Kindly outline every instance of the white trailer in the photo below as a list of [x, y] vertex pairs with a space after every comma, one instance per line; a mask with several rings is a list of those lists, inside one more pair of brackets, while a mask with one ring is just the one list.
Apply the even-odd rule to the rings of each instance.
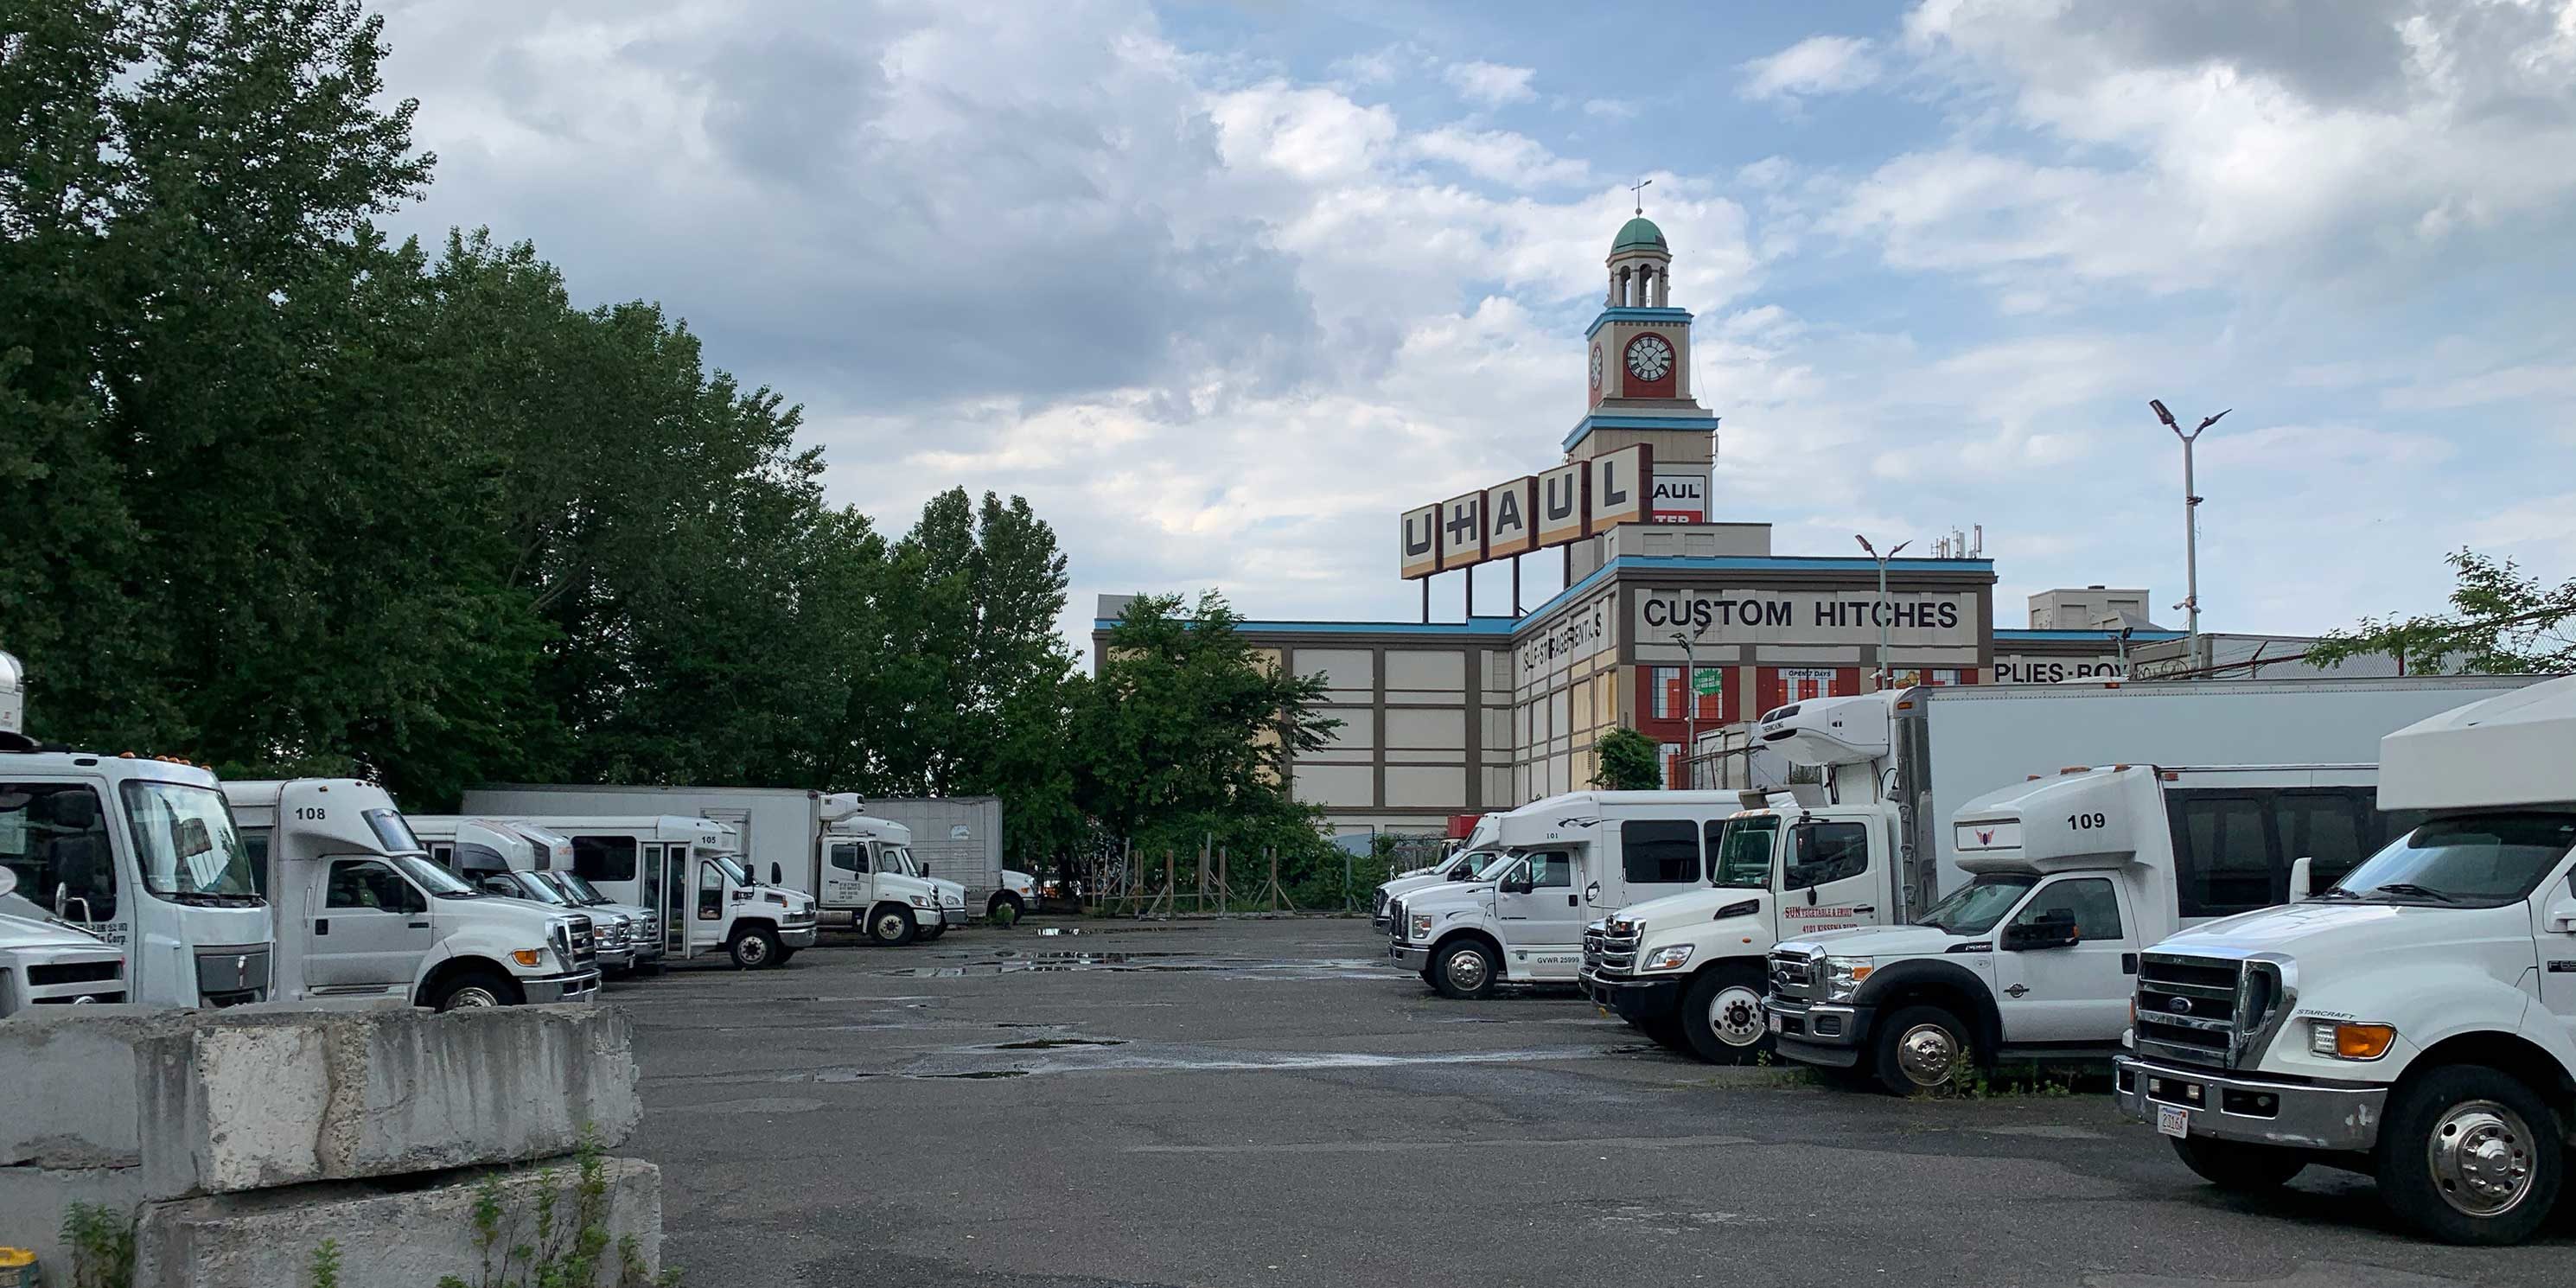
[[869, 798], [864, 814], [912, 829], [912, 858], [933, 880], [952, 881], [966, 888], [966, 906], [979, 913], [988, 913], [1014, 891], [1002, 875], [1002, 798], [998, 796], [927, 796], [923, 797]]

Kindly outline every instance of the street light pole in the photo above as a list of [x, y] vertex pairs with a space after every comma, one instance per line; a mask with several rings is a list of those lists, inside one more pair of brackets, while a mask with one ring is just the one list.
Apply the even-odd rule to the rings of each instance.
[[1692, 787], [1690, 766], [1695, 755], [1696, 688], [1695, 640], [1689, 633], [1674, 630], [1669, 637], [1682, 644], [1685, 655], [1683, 689], [1686, 734], [1683, 754], [1684, 788]]
[[1873, 689], [1885, 689], [1889, 678], [1890, 626], [1892, 617], [1887, 588], [1888, 562], [1910, 544], [1910, 539], [1895, 546], [1884, 555], [1880, 555], [1865, 536], [1855, 534], [1855, 539], [1877, 564], [1878, 578], [1878, 594], [1876, 606], [1880, 637], [1876, 668], [1873, 678]]
[[2205, 417], [2190, 433], [2185, 433], [2174, 416], [2161, 401], [2151, 399], [2149, 405], [2162, 424], [2175, 434], [2183, 448], [2186, 531], [2186, 598], [2182, 605], [2187, 611], [2186, 646], [2191, 668], [2196, 669], [2202, 665], [2199, 656], [2199, 605], [2197, 589], [2196, 534], [2196, 510], [2202, 499], [2195, 491], [2194, 451], [2197, 438], [2233, 408]]

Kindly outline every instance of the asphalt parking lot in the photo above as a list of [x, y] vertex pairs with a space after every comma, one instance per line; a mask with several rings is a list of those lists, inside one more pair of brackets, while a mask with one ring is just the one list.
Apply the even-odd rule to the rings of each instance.
[[1774, 1069], [1713, 1070], [1661, 1052], [1566, 991], [1448, 1003], [1393, 966], [1363, 920], [1142, 924], [1049, 919], [1008, 931], [972, 927], [933, 944], [881, 950], [838, 931], [779, 971], [682, 968], [610, 991], [634, 1016], [648, 1115], [626, 1152], [664, 1168], [666, 1257], [698, 1285], [1312, 1285], [2015, 1284], [2142, 1288], [2223, 1283], [2307, 1288], [2576, 1282], [2576, 1203], [2538, 1243], [2502, 1251], [2444, 1248], [2397, 1233], [2365, 1178], [2312, 1170], [2279, 1195], [2231, 1199], [2197, 1182], [2150, 1131], [2120, 1120], [2106, 1094], [1928, 1102], [1817, 1088]]

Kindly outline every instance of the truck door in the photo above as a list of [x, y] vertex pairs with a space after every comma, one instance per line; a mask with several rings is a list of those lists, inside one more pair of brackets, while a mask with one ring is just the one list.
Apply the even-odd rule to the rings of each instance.
[[1575, 887], [1575, 866], [1568, 850], [1534, 851], [1523, 858], [1529, 891], [1506, 891], [1497, 886], [1496, 912], [1504, 942], [1507, 975], [1525, 979], [1533, 973], [1570, 976], [1573, 969], [1579, 966], [1582, 918], [1581, 896]]
[[1783, 938], [1820, 930], [1879, 924], [1890, 856], [1883, 838], [1874, 838], [1872, 824], [1857, 820], [1812, 819], [1793, 825], [1784, 851], [1780, 876], [1781, 934]]
[[409, 987], [420, 959], [436, 941], [426, 898], [385, 861], [369, 858], [332, 859], [314, 879], [322, 886], [307, 906], [319, 909], [311, 923], [303, 970], [306, 987], [339, 990]]
[[[664, 881], [664, 845], [648, 844], [641, 847], [636, 893], [628, 901], [649, 910], [659, 910], [665, 905], [662, 896]], [[667, 928], [670, 918], [662, 914], [659, 918]], [[608, 897], [615, 899], [621, 896], [611, 892]], [[575, 854], [578, 863], [578, 847]], [[665, 950], [670, 949], [666, 941]]]
[[[2127, 1024], [2138, 946], [2131, 928], [2135, 920], [2123, 887], [2105, 876], [2065, 875], [2038, 885], [2000, 929], [1995, 957], [1999, 1007], [2005, 1043], [2114, 1043]], [[2071, 921], [2078, 941], [2068, 946], [2014, 948], [2015, 928], [2031, 933], [2050, 920]]]
[[691, 848], [687, 843], [664, 846], [662, 863], [663, 917], [666, 939], [666, 952], [684, 958], [690, 955], [691, 934], [689, 865]]
[[823, 876], [823, 889], [819, 894], [821, 907], [835, 909], [862, 909], [867, 905], [866, 886], [871, 867], [867, 843], [854, 841], [832, 841], [827, 848]]
[[2576, 910], [2576, 868], [2568, 868], [2542, 884], [2532, 902], [2542, 1004], [2553, 1013], [2572, 1038], [2576, 1038], [2576, 931], [2551, 930], [2553, 918]]

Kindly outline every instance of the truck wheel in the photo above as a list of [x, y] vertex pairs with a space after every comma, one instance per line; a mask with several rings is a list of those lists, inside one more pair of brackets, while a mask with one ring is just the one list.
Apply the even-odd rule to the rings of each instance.
[[1679, 1055], [1695, 1055], [1682, 1020], [1677, 1016], [1664, 1016], [1651, 1019], [1630, 1020], [1631, 1025], [1650, 1039], [1658, 1046]]
[[918, 934], [918, 928], [909, 910], [899, 905], [885, 904], [869, 912], [866, 924], [867, 932], [875, 942], [887, 946], [900, 946], [910, 944]]
[[1024, 902], [1016, 892], [1005, 891], [996, 894], [988, 903], [987, 917], [994, 917], [1000, 909], [1008, 907], [1015, 921], [1024, 917], [1026, 912]]
[[2192, 1172], [2219, 1189], [2239, 1193], [2254, 1193], [2281, 1187], [2305, 1169], [2306, 1157], [2287, 1149], [2200, 1137], [2171, 1138], [2175, 1153]]
[[521, 994], [509, 978], [498, 971], [479, 969], [461, 972], [448, 978], [428, 1004], [441, 1013], [461, 1009], [508, 1006], [518, 1004]]
[[1703, 972], [1685, 992], [1679, 1018], [1690, 1052], [1706, 1062], [1728, 1065], [1753, 1063], [1771, 1044], [1762, 1009], [1762, 981], [1754, 969], [1722, 968]]
[[947, 932], [948, 926], [943, 922], [920, 932], [923, 939], [927, 941], [934, 941], [942, 937]]
[[1872, 1046], [1872, 1070], [1881, 1088], [1900, 1097], [1946, 1086], [1960, 1061], [1968, 1058], [1967, 1026], [1948, 1010], [1938, 1006], [1920, 1005], [1903, 1008], [1881, 1021]]
[[737, 931], [728, 944], [728, 952], [737, 969], [752, 970], [769, 968], [779, 963], [781, 948], [774, 933], [764, 927], [750, 927]]
[[2566, 1161], [2560, 1122], [2550, 1106], [2527, 1086], [2497, 1070], [2475, 1065], [2439, 1067], [2399, 1088], [2387, 1106], [2376, 1150], [2375, 1169], [2384, 1202], [2402, 1219], [2432, 1237], [2455, 1244], [2503, 1245], [2524, 1241], [2546, 1220], [2561, 1188]]
[[1493, 952], [1478, 940], [1461, 937], [1440, 946], [1433, 955], [1433, 987], [1444, 996], [1456, 999], [1476, 999], [1489, 995], [1500, 972], [1500, 963]]

